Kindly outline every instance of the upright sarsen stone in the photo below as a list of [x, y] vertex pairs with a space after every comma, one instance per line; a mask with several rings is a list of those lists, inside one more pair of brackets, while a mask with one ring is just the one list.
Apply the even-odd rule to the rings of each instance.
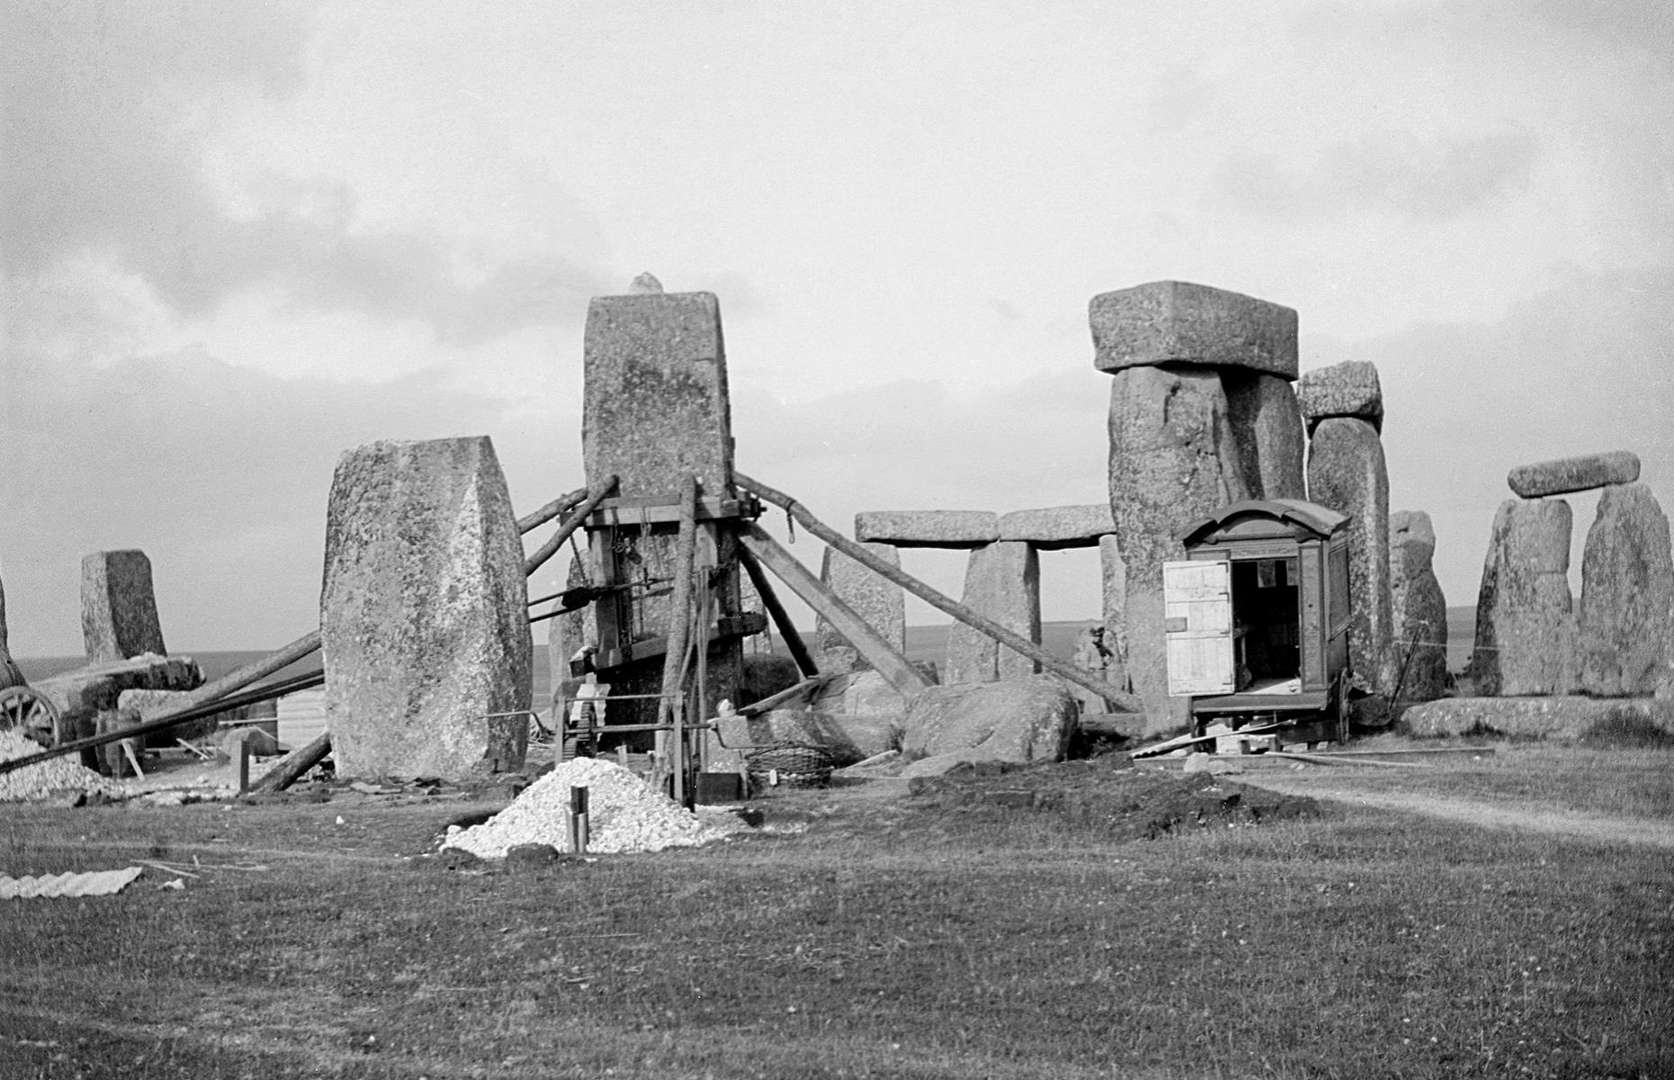
[[97, 551], [83, 558], [81, 584], [82, 622], [87, 659], [96, 663], [115, 661], [149, 653], [162, 655], [166, 653], [154, 596], [151, 562], [142, 550]]
[[1430, 701], [1443, 695], [1447, 687], [1446, 651], [1448, 632], [1445, 598], [1432, 566], [1436, 540], [1429, 516], [1422, 511], [1401, 511], [1390, 514], [1390, 542], [1392, 615], [1397, 663], [1397, 683], [1390, 691], [1403, 701]]
[[[1041, 642], [1038, 552], [1031, 546], [1023, 542], [1002, 541], [973, 550], [969, 558], [962, 603], [1037, 645]], [[1005, 647], [958, 620], [949, 631], [943, 684], [988, 682], [1025, 677], [1037, 673], [1037, 663]]]
[[1502, 503], [1494, 519], [1477, 604], [1475, 643], [1469, 674], [1481, 696], [1513, 696], [1567, 694], [1574, 689], [1578, 677], [1577, 632], [1568, 577], [1572, 522], [1571, 508], [1563, 499], [1509, 500]]
[[[835, 548], [826, 547], [822, 567], [822, 581], [859, 616], [898, 651], [905, 652], [905, 603], [903, 589]], [[857, 652], [822, 616], [816, 623], [816, 644], [830, 664], [821, 663], [821, 670], [847, 671], [869, 666], [859, 656]], [[900, 556], [897, 547], [880, 543], [863, 543], [863, 547], [890, 566], [900, 569]]]
[[1228, 402], [1230, 424], [1250, 497], [1267, 499], [1306, 498], [1305, 462], [1306, 437], [1297, 398], [1290, 382], [1276, 375], [1230, 369], [1221, 371], [1223, 386]]
[[1606, 486], [1599, 499], [1596, 518], [1587, 535], [1582, 564], [1582, 587], [1578, 618], [1581, 661], [1580, 690], [1596, 696], [1652, 695], [1666, 682], [1671, 641], [1674, 637], [1674, 562], [1668, 520], [1648, 486], [1638, 482]]
[[408, 778], [431, 776], [456, 779], [488, 769], [489, 715], [529, 709], [532, 655], [521, 539], [503, 475], [488, 437], [371, 443], [344, 454], [335, 469], [328, 510], [321, 629], [326, 681], [326, 715], [339, 775]]
[[1387, 465], [1378, 432], [1370, 421], [1348, 417], [1328, 417], [1317, 422], [1307, 458], [1309, 500], [1352, 517], [1348, 530], [1350, 554], [1350, 662], [1354, 675], [1368, 688], [1384, 694], [1392, 691], [1396, 676], [1391, 663], [1393, 631], [1389, 545], [1389, 487]]

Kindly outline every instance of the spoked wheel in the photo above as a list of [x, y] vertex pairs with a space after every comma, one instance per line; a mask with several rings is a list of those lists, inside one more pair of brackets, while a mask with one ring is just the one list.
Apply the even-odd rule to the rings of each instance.
[[0, 690], [0, 730], [16, 730], [45, 747], [56, 745], [58, 738], [59, 712], [50, 700], [28, 686], [13, 686]]

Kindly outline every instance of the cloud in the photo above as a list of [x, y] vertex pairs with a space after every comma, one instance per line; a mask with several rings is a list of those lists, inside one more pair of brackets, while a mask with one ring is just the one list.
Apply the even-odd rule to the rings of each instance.
[[1446, 222], [1509, 198], [1525, 187], [1539, 155], [1538, 143], [1528, 135], [1511, 132], [1462, 137], [1421, 139], [1407, 132], [1379, 132], [1327, 146], [1310, 166], [1289, 166], [1273, 153], [1244, 150], [1230, 155], [1217, 167], [1211, 185], [1212, 199], [1252, 217], [1338, 222], [1368, 213], [1419, 223]]

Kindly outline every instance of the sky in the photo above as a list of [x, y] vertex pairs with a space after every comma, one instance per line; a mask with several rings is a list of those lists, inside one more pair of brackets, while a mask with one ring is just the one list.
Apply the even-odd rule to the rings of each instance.
[[[1102, 3], [573, 2], [252, 4], [16, 0], [0, 10], [0, 458], [0, 567], [12, 653], [26, 657], [80, 652], [79, 561], [89, 551], [138, 547], [150, 555], [164, 636], [172, 651], [275, 648], [317, 625], [326, 499], [338, 455], [367, 441], [489, 434], [520, 513], [580, 484], [581, 335], [588, 301], [651, 271], [669, 291], [712, 290], [722, 303], [738, 465], [846, 531], [858, 510], [927, 508], [1006, 510], [1105, 500], [1109, 377], [1093, 369], [1086, 303], [1096, 294], [1159, 279], [1193, 280], [1297, 308], [1303, 369], [1370, 359], [1381, 371], [1392, 509], [1427, 510], [1438, 534], [1436, 569], [1450, 604], [1474, 603], [1492, 519], [1513, 465], [1600, 450], [1632, 449], [1661, 505], [1674, 508], [1674, 12], [1666, 2]], [[1096, 618], [1100, 603], [1096, 556], [1053, 552], [1042, 559], [1046, 619]], [[912, 551], [903, 564], [957, 596], [962, 558]], [[1575, 576], [1593, 497], [1576, 498]], [[547, 593], [563, 571], [555, 562], [530, 582]], [[820, 550], [804, 536], [793, 551], [817, 569]], [[914, 600], [910, 621], [942, 621]]]

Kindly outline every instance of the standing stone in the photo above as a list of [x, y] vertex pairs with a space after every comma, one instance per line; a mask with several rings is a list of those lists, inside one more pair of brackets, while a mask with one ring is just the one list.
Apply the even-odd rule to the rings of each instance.
[[[902, 589], [857, 561], [831, 547], [826, 547], [822, 567], [822, 580], [841, 599], [898, 651], [905, 651], [905, 603]], [[843, 672], [870, 667], [854, 648], [822, 617], [816, 623], [816, 643], [830, 664], [821, 663], [821, 671]], [[867, 550], [896, 569], [900, 567], [899, 551], [895, 547], [880, 543], [863, 543]]]
[[1568, 577], [1572, 522], [1571, 507], [1562, 499], [1525, 500], [1511, 499], [1502, 503], [1494, 519], [1478, 600], [1475, 645], [1469, 672], [1481, 696], [1552, 695], [1570, 693], [1578, 679], [1577, 632]]
[[1384, 413], [1381, 385], [1375, 365], [1365, 361], [1349, 361], [1303, 373], [1297, 392], [1299, 407], [1311, 433], [1321, 420], [1336, 417], [1352, 417], [1367, 421], [1380, 434]]
[[1547, 461], [1516, 467], [1508, 472], [1507, 483], [1518, 496], [1533, 498], [1592, 489], [1609, 485], [1629, 484], [1638, 480], [1641, 462], [1635, 453], [1623, 450]]
[[1109, 505], [1105, 503], [1065, 506], [1014, 511], [1001, 515], [998, 521], [998, 539], [1026, 542], [1042, 550], [1059, 550], [1096, 547], [1101, 537], [1113, 534], [1114, 524]]
[[1393, 629], [1389, 550], [1388, 473], [1381, 441], [1374, 426], [1365, 419], [1330, 416], [1317, 422], [1310, 445], [1308, 467], [1309, 500], [1350, 516], [1348, 529], [1351, 617], [1349, 635], [1351, 671], [1367, 688], [1386, 694], [1392, 691], [1396, 675], [1391, 664]]
[[[963, 603], [1037, 645], [1041, 640], [1038, 553], [1027, 543], [1004, 541], [973, 550], [967, 565]], [[992, 639], [956, 620], [949, 632], [944, 683], [976, 683], [1025, 677], [1038, 671], [1035, 662], [999, 645]]]
[[1221, 373], [1229, 408], [1229, 418], [1247, 490], [1252, 498], [1277, 499], [1304, 499], [1306, 495], [1304, 468], [1306, 437], [1296, 395], [1289, 381], [1274, 375], [1228, 368]]
[[1599, 696], [1653, 695], [1667, 679], [1670, 642], [1674, 637], [1674, 564], [1668, 519], [1646, 484], [1635, 483], [1605, 487], [1599, 499], [1595, 521], [1589, 530], [1583, 554], [1579, 626], [1582, 692]]
[[1430, 517], [1422, 511], [1401, 511], [1390, 514], [1390, 536], [1392, 623], [1396, 636], [1395, 651], [1398, 658], [1397, 687], [1391, 690], [1402, 701], [1428, 701], [1443, 696], [1447, 687], [1447, 615], [1445, 598], [1432, 566], [1436, 542]]
[[151, 563], [143, 551], [131, 550], [93, 552], [83, 558], [81, 587], [83, 632], [87, 659], [95, 663], [114, 661], [149, 653], [164, 655], [166, 651], [154, 597]]
[[[1127, 690], [1131, 688], [1127, 671], [1126, 580], [1126, 569], [1121, 556], [1119, 541], [1113, 534], [1099, 538], [1101, 571], [1103, 626], [1104, 630], [1103, 643], [1107, 651], [1105, 680], [1120, 689]], [[1093, 711], [1104, 712], [1110, 707], [1101, 700]]]
[[1294, 380], [1298, 374], [1297, 314], [1294, 309], [1226, 290], [1187, 282], [1159, 281], [1094, 296], [1089, 305], [1089, 318], [1095, 349], [1095, 367], [1107, 372], [1169, 364], [1220, 368], [1237, 367]]
[[1128, 367], [1113, 376], [1109, 420], [1110, 449], [1109, 468], [1110, 497], [1118, 547], [1125, 572], [1126, 663], [1133, 690], [1145, 700], [1148, 732], [1184, 725], [1187, 718], [1187, 699], [1169, 697], [1163, 620], [1162, 563], [1185, 555], [1175, 533], [1183, 526], [1230, 502], [1249, 497], [1237, 455], [1220, 377], [1213, 371], [1174, 367]]
[[[550, 685], [555, 703], [561, 696], [566, 703], [573, 699], [577, 689], [584, 679], [572, 673], [571, 661], [581, 649], [590, 645], [596, 649], [596, 627], [587, 616], [587, 608], [578, 608], [552, 616], [547, 622], [547, 644]], [[588, 574], [584, 560], [572, 558], [569, 565], [565, 588], [569, 589], [588, 585]], [[554, 601], [550, 611], [557, 612], [563, 603], [562, 598]], [[554, 717], [554, 726], [563, 720], [562, 714]]]
[[487, 436], [412, 442], [376, 442], [345, 453], [337, 465], [329, 500], [321, 616], [327, 721], [339, 776], [462, 778], [489, 768], [490, 726], [485, 715], [528, 710], [531, 690], [531, 645], [521, 539], [500, 465]]

